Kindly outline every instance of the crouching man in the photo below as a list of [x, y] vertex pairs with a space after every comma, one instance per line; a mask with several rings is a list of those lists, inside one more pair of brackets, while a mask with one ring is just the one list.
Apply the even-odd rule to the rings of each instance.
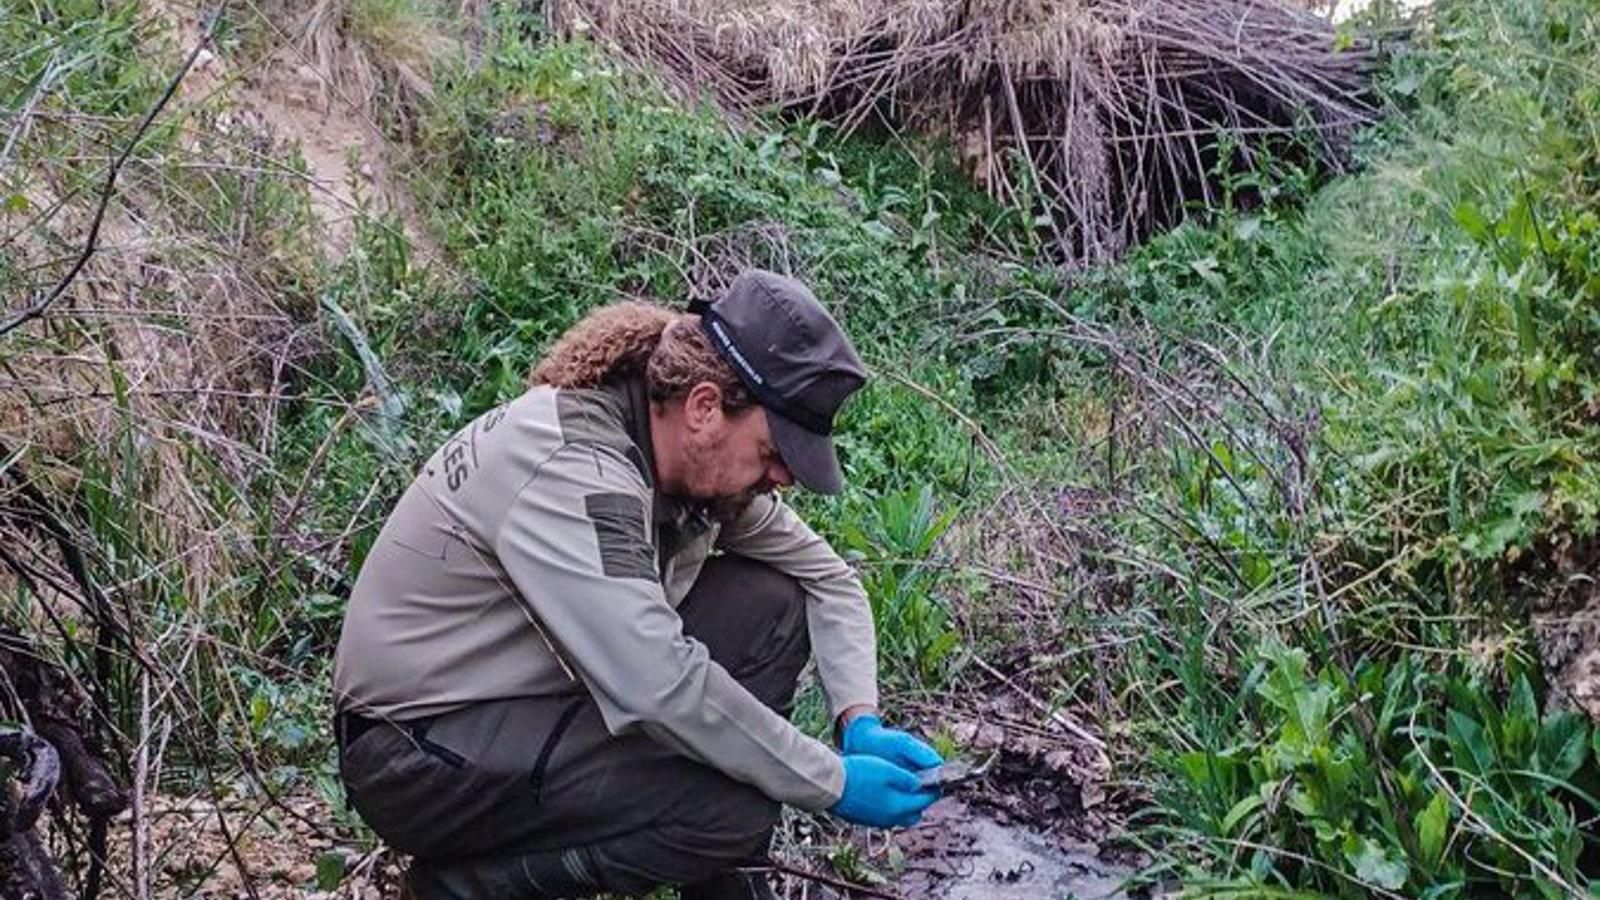
[[[550, 898], [643, 893], [663, 884], [681, 885], [685, 900], [741, 900], [773, 897], [766, 880], [736, 870], [763, 854], [784, 803], [876, 827], [909, 826], [935, 798], [913, 773], [941, 762], [930, 746], [879, 721], [873, 628], [866, 597], [851, 569], [774, 492], [793, 483], [831, 494], [843, 486], [831, 435], [836, 411], [865, 381], [865, 369], [838, 325], [801, 282], [753, 269], [741, 274], [721, 298], [682, 313], [633, 302], [602, 308], [571, 329], [533, 371], [530, 391], [470, 423], [433, 454], [386, 522], [356, 581], [338, 648], [334, 680], [342, 777], [355, 810], [391, 845], [415, 857], [406, 884], [418, 898]], [[799, 673], [813, 650], [843, 754], [799, 731], [787, 720]]]

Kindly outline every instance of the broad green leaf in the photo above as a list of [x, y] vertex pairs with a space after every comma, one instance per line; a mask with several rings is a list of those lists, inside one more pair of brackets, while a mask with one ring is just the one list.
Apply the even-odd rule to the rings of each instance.
[[1423, 76], [1416, 72], [1410, 72], [1397, 78], [1391, 83], [1391, 87], [1394, 92], [1402, 96], [1411, 96], [1417, 93], [1423, 82]]
[[1500, 747], [1504, 756], [1513, 765], [1520, 764], [1529, 754], [1539, 729], [1539, 713], [1532, 688], [1526, 676], [1522, 674], [1513, 684], [1502, 719]]
[[1457, 710], [1451, 709], [1448, 714], [1447, 733], [1451, 747], [1454, 765], [1472, 776], [1486, 776], [1496, 769], [1494, 751], [1487, 739], [1483, 729], [1479, 723]]
[[1265, 882], [1274, 869], [1274, 855], [1266, 850], [1257, 849], [1252, 853], [1250, 861], [1250, 872], [1257, 881]]
[[1476, 204], [1469, 201], [1464, 201], [1457, 205], [1454, 211], [1454, 217], [1457, 222], [1469, 236], [1482, 243], [1493, 243], [1493, 228]]
[[1354, 868], [1356, 877], [1365, 882], [1389, 890], [1396, 890], [1403, 886], [1409, 874], [1409, 868], [1405, 860], [1392, 857], [1386, 853], [1384, 848], [1370, 838], [1357, 838], [1353, 837], [1346, 841], [1346, 858]]
[[1218, 261], [1214, 256], [1207, 256], [1190, 262], [1190, 268], [1206, 282], [1210, 287], [1219, 292], [1223, 292], [1226, 288], [1225, 278], [1217, 271]]
[[876, 220], [873, 220], [863, 223], [863, 230], [873, 237], [883, 241], [892, 241], [896, 238], [894, 232], [887, 226], [881, 222]]
[[1424, 809], [1419, 812], [1415, 818], [1414, 825], [1418, 838], [1419, 853], [1424, 863], [1430, 866], [1436, 865], [1441, 857], [1450, 820], [1450, 806], [1448, 797], [1443, 790], [1438, 790]]
[[1500, 231], [1509, 241], [1503, 246], [1513, 252], [1508, 255], [1507, 267], [1520, 263], [1524, 252], [1537, 247], [1537, 229], [1529, 198], [1523, 196], [1512, 204], [1500, 226]]
[[1539, 770], [1559, 780], [1568, 780], [1582, 767], [1588, 752], [1589, 735], [1586, 720], [1578, 714], [1570, 712], [1560, 712], [1547, 717], [1539, 733], [1537, 761]]
[[1264, 801], [1261, 795], [1257, 794], [1246, 797], [1235, 804], [1222, 820], [1220, 829], [1222, 836], [1235, 836], [1241, 823], [1250, 818], [1264, 806]]
[[252, 697], [250, 703], [250, 714], [253, 727], [258, 730], [264, 725], [271, 713], [271, 704], [269, 700], [264, 694], [257, 692]]
[[316, 862], [316, 881], [318, 889], [322, 891], [331, 891], [338, 887], [345, 875], [345, 858], [342, 854], [335, 852], [327, 852], [320, 855]]
[[1194, 786], [1215, 794], [1232, 797], [1239, 763], [1228, 751], [1213, 753], [1205, 751], [1191, 751], [1179, 755], [1177, 759], [1179, 766]]

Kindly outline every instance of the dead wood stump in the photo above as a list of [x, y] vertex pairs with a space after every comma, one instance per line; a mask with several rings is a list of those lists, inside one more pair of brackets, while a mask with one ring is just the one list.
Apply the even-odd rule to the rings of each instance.
[[0, 718], [29, 723], [0, 731], [0, 900], [68, 900], [68, 893], [56, 864], [46, 851], [35, 827], [53, 795], [72, 803], [88, 819], [90, 863], [84, 881], [86, 897], [97, 893], [104, 858], [108, 820], [128, 807], [127, 795], [100, 754], [84, 711], [84, 698], [68, 674], [48, 661], [17, 633], [0, 627]]
[[60, 777], [60, 760], [53, 747], [47, 742], [25, 729], [0, 733], [0, 772], [7, 776], [0, 786], [0, 900], [69, 900], [66, 888], [53, 862], [45, 851], [34, 827], [56, 788]]

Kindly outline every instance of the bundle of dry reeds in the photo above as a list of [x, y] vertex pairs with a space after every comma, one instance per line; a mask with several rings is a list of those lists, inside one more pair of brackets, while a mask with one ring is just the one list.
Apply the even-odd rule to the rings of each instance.
[[602, 43], [656, 69], [687, 94], [709, 93], [731, 112], [776, 107], [820, 116], [851, 130], [869, 123], [939, 133], [953, 140], [982, 186], [1005, 201], [1044, 207], [1061, 259], [1072, 266], [1113, 259], [1136, 240], [1174, 221], [1189, 200], [1213, 201], [1222, 136], [1236, 149], [1231, 165], [1258, 166], [1260, 150], [1289, 144], [1337, 169], [1351, 128], [1371, 120], [1374, 111], [1365, 90], [1372, 55], [1362, 47], [1338, 50], [1327, 20], [1275, 0], [557, 0], [547, 6], [558, 29], [593, 33]]

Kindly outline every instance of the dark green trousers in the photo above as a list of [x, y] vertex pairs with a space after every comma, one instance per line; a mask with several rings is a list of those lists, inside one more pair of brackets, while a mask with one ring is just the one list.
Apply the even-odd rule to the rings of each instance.
[[[341, 745], [341, 771], [352, 806], [386, 842], [418, 859], [412, 890], [426, 897], [579, 897], [601, 892], [640, 894], [662, 884], [694, 884], [764, 852], [780, 806], [755, 789], [674, 752], [643, 734], [610, 736], [594, 703], [579, 685], [573, 695], [514, 699], [480, 704], [419, 722], [381, 723], [343, 717], [336, 723]], [[687, 633], [706, 645], [712, 658], [768, 706], [787, 715], [809, 650], [802, 589], [796, 581], [761, 563], [733, 555], [711, 558], [679, 610]]]

